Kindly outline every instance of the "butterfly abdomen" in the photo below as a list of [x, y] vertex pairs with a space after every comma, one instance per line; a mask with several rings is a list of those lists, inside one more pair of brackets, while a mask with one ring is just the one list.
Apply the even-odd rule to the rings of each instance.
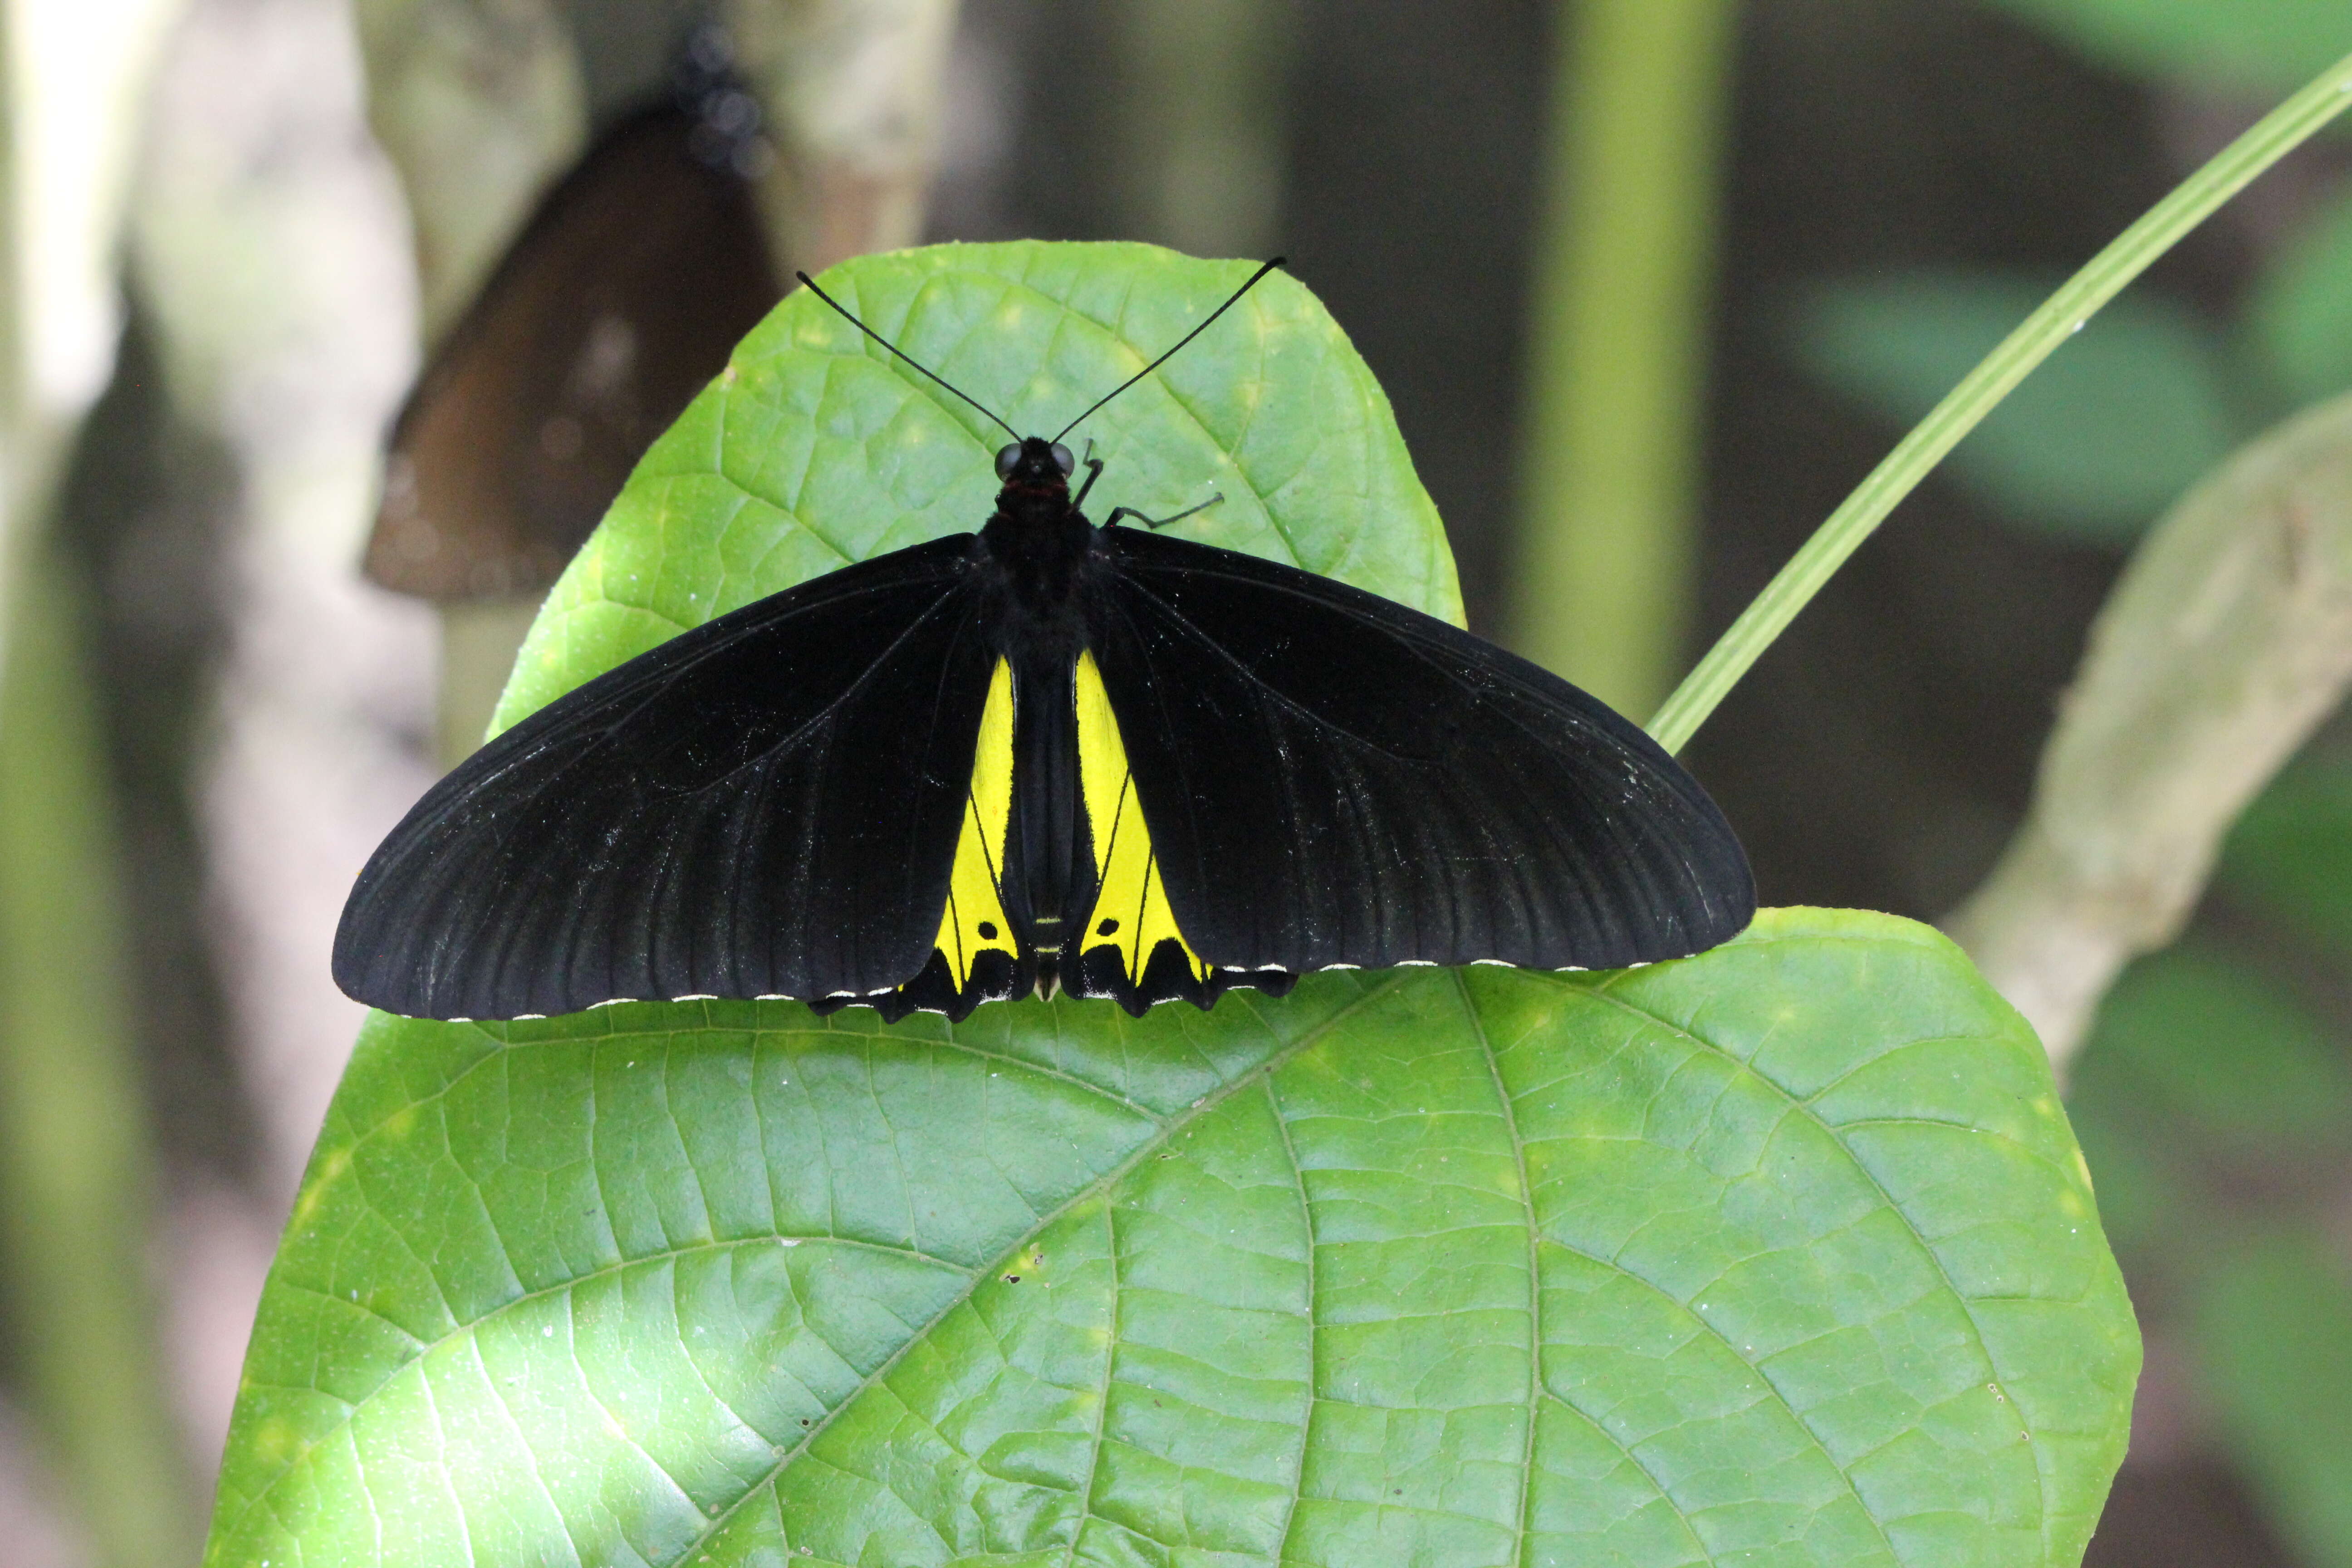
[[1081, 800], [1071, 674], [1078, 650], [1067, 644], [1022, 648], [1013, 676], [1016, 722], [1013, 824], [1007, 868], [1041, 957], [1049, 961], [1062, 947], [1065, 923], [1083, 916], [1092, 895], [1093, 871], [1086, 846], [1087, 826]]

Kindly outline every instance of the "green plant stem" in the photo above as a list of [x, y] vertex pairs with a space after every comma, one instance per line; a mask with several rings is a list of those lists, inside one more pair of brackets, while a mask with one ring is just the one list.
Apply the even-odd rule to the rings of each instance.
[[2352, 56], [2348, 56], [2267, 116], [2182, 184], [2078, 272], [1994, 350], [1921, 422], [1824, 522], [1732, 625], [1649, 722], [1648, 731], [1670, 751], [1680, 750], [1737, 682], [1843, 563], [1932, 468], [2026, 376], [2105, 304], [2230, 197], [2352, 104]]
[[1527, 419], [1520, 479], [1520, 564], [1514, 574], [1507, 637], [1519, 652], [1576, 680], [1624, 711], [1646, 711], [1667, 689], [1681, 661], [1690, 609], [1706, 347], [1722, 139], [1737, 0], [1574, 0], [1561, 6], [1545, 216], [1537, 251]]
[[1125, 216], [1125, 233], [1199, 256], [1263, 257], [1278, 248], [1281, 179], [1286, 142], [1284, 110], [1295, 10], [1286, 0], [1121, 0], [1108, 8], [1120, 98], [1111, 126], [1117, 154], [1112, 195]]
[[132, 1058], [119, 863], [73, 582], [37, 544], [16, 552], [7, 658], [0, 683], [0, 1267], [26, 1403], [98, 1562], [112, 1568], [192, 1562], [195, 1542], [192, 1491], [155, 1349], [149, 1257], [151, 1180], [146, 1120]]

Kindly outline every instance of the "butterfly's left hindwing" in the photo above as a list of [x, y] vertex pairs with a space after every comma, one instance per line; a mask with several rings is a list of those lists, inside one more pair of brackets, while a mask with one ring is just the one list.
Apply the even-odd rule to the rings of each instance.
[[1171, 908], [1115, 712], [1091, 653], [1081, 653], [1073, 677], [1082, 800], [1089, 826], [1097, 889], [1092, 907], [1073, 940], [1078, 957], [1064, 963], [1065, 985], [1080, 995], [1112, 998], [1138, 1016], [1156, 1003], [1181, 998], [1205, 1007], [1234, 984], [1252, 984], [1279, 995], [1296, 977], [1280, 970], [1244, 974], [1210, 965], [1190, 946]]

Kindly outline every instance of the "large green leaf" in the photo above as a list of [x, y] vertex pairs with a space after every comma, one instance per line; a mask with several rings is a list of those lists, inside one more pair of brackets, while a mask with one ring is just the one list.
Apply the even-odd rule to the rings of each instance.
[[[2185, 488], [2232, 449], [2237, 428], [2219, 357], [2210, 335], [2189, 313], [2156, 297], [2131, 293], [2116, 300], [2024, 383], [1949, 458], [1951, 474], [2010, 520], [2034, 530], [2096, 542], [2123, 543], [2137, 536]], [[2001, 272], [1925, 270], [1824, 284], [1807, 297], [1798, 320], [1797, 350], [1817, 378], [1902, 427], [1918, 420], [2048, 294], [2042, 280]]]
[[[992, 1004], [961, 1026], [769, 1003], [635, 1005], [509, 1026], [372, 1020], [339, 1091], [264, 1299], [228, 1449], [208, 1562], [229, 1564], [1164, 1565], [1463, 1563], [2073, 1564], [2121, 1452], [2138, 1343], [2077, 1152], [2033, 1037], [1940, 936], [1882, 915], [1770, 911], [1740, 941], [1696, 959], [1608, 975], [1420, 970], [1311, 976], [1280, 1002], [1246, 993], [1136, 1020], [1100, 1002]], [[508, 702], [509, 716], [676, 628], [849, 557], [972, 523], [987, 504], [990, 428], [794, 297], [654, 453], [541, 620]], [[1451, 613], [1451, 564], [1376, 386], [1305, 290], [1279, 279], [1247, 305], [1218, 372], [1179, 374], [1102, 426], [1110, 500], [1158, 509], [1226, 491], [1197, 530]], [[948, 248], [849, 263], [827, 281], [969, 391], [1046, 432], [1210, 306], [1239, 272], [1136, 247]]]
[[630, 1007], [511, 1026], [373, 1023], [335, 1103], [264, 1304], [226, 1466], [213, 1563], [2074, 1563], [2120, 1454], [2137, 1342], [2045, 1063], [2033, 1037], [1941, 937], [1888, 916], [1788, 910], [1704, 957], [1604, 976], [1486, 970], [1316, 976], [1280, 1004], [1237, 994], [1210, 1016], [1168, 1007], [1138, 1023], [1098, 1003], [996, 1005], [959, 1028], [766, 1003]]
[[1995, 0], [1996, 5], [2035, 22], [2104, 62], [2136, 74], [2267, 96], [2299, 87], [2352, 49], [2352, 13], [2326, 0]]

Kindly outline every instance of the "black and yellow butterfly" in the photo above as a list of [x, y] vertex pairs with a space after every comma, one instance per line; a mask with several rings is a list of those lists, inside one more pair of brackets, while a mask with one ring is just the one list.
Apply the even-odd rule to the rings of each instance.
[[1077, 461], [1060, 440], [1030, 436], [999, 451], [997, 510], [978, 532], [937, 539], [845, 568], [714, 619], [576, 689], [499, 735], [428, 793], [372, 858], [348, 902], [335, 944], [335, 978], [356, 999], [413, 1016], [490, 1018], [564, 1013], [622, 998], [776, 997], [965, 1016], [982, 1002], [1060, 988], [1143, 1010], [1179, 996], [1205, 1007], [1235, 984], [1278, 992], [1315, 969], [1487, 963], [1550, 969], [1618, 967], [1696, 953], [1738, 932], [1755, 908], [1748, 860], [1717, 807], [1662, 748], [1599, 701], [1524, 660], [1433, 617], [1302, 570], [1168, 535], [1124, 507], [1096, 526], [1080, 510], [1104, 464], [1070, 493]]

